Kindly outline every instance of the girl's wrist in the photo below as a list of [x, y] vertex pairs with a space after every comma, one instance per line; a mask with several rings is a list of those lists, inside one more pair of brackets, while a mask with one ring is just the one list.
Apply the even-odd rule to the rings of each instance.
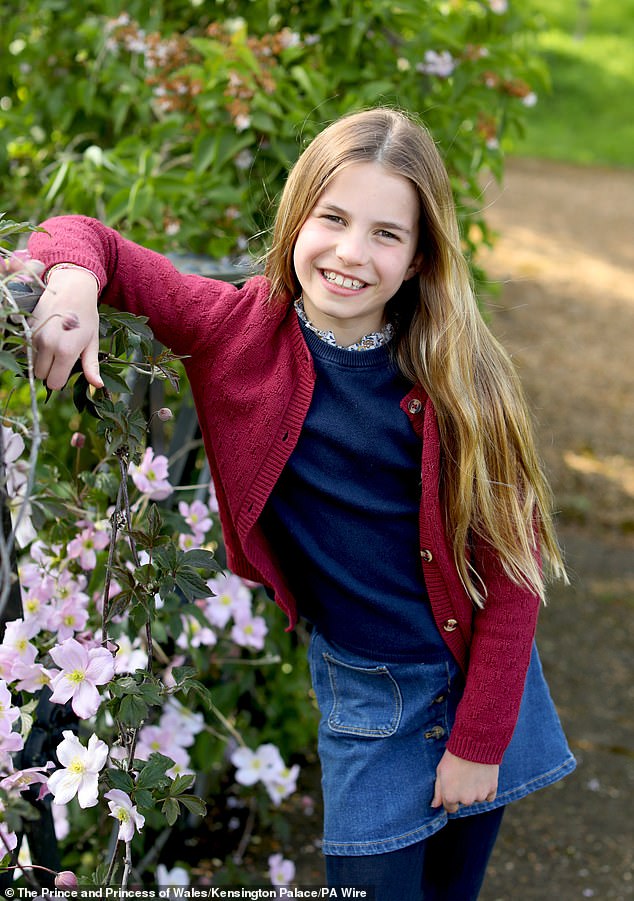
[[78, 264], [62, 262], [62, 263], [55, 264], [49, 268], [43, 277], [44, 283], [48, 285], [51, 278], [54, 274], [63, 271], [74, 271], [85, 272], [93, 278], [96, 284], [98, 295], [101, 290], [101, 285], [98, 277], [92, 270]]

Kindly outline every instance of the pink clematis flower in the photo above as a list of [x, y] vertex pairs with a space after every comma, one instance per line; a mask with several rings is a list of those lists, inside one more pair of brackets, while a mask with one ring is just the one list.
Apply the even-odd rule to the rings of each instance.
[[206, 617], [212, 625], [223, 628], [232, 616], [235, 620], [248, 618], [251, 613], [251, 593], [241, 578], [234, 574], [228, 573], [207, 580], [207, 584], [214, 596], [205, 601], [204, 612]]
[[[52, 631], [56, 631], [58, 640], [61, 642], [81, 631], [85, 628], [88, 618], [88, 610], [83, 605], [83, 601], [79, 594], [66, 599], [54, 612], [52, 616]], [[89, 599], [84, 595], [86, 603]]]
[[21, 662], [27, 665], [33, 664], [37, 656], [37, 649], [29, 640], [37, 633], [37, 626], [21, 619], [17, 619], [7, 623], [3, 640], [0, 646], [0, 673], [7, 682], [13, 681], [12, 671], [17, 662]]
[[96, 565], [96, 552], [103, 549], [108, 546], [110, 540], [110, 536], [106, 530], [96, 529], [94, 525], [90, 522], [77, 537], [69, 542], [67, 549], [67, 554], [70, 559], [78, 559], [81, 568], [88, 571], [94, 569]]
[[270, 777], [263, 780], [265, 787], [270, 798], [274, 805], [278, 806], [282, 800], [295, 792], [297, 785], [297, 780], [300, 770], [299, 764], [296, 764], [289, 768], [284, 767], [280, 770], [273, 773]]
[[50, 684], [51, 677], [56, 671], [46, 669], [43, 665], [36, 663], [28, 664], [18, 661], [13, 666], [11, 678], [13, 682], [16, 682], [15, 688], [19, 691], [25, 691], [31, 693], [38, 691], [45, 685]]
[[196, 500], [189, 504], [183, 501], [179, 502], [178, 506], [179, 512], [183, 517], [189, 526], [194, 536], [199, 542], [203, 541], [206, 534], [212, 526], [212, 520], [210, 516], [208, 507], [201, 501]]
[[190, 647], [202, 647], [200, 646], [213, 647], [217, 642], [217, 637], [211, 628], [202, 625], [197, 618], [191, 615], [183, 615], [181, 618], [183, 629], [176, 642], [177, 646], [183, 649]]
[[21, 792], [27, 790], [31, 785], [41, 783], [46, 783], [48, 778], [47, 771], [55, 765], [50, 761], [42, 767], [31, 767], [20, 770], [15, 770], [0, 780], [0, 787], [6, 791], [16, 791]]
[[174, 737], [175, 743], [182, 747], [189, 747], [194, 743], [196, 735], [203, 731], [205, 727], [205, 719], [203, 714], [188, 709], [173, 697], [169, 697], [164, 707], [160, 720], [160, 727], [169, 731]]
[[41, 631], [47, 630], [51, 628], [51, 618], [54, 611], [53, 605], [49, 603], [47, 597], [42, 595], [41, 591], [35, 590], [28, 591], [22, 590], [22, 605], [24, 613], [24, 619], [29, 625], [37, 630], [35, 634]]
[[147, 447], [139, 467], [135, 465], [130, 467], [130, 473], [133, 481], [138, 490], [152, 500], [163, 500], [173, 492], [173, 487], [168, 480], [168, 459], [162, 455], [154, 456], [153, 448]]
[[16, 707], [12, 706], [12, 696], [4, 680], [0, 680], [0, 737], [6, 737], [10, 735], [12, 731], [13, 725], [20, 716], [20, 710]]
[[241, 647], [250, 648], [256, 650], [262, 650], [264, 647], [264, 640], [268, 630], [264, 617], [247, 615], [236, 618], [235, 624], [232, 628], [231, 635], [232, 640]]
[[95, 714], [101, 701], [97, 686], [108, 683], [114, 676], [114, 662], [112, 653], [103, 647], [86, 648], [73, 638], [68, 639], [51, 649], [50, 654], [55, 663], [61, 668], [61, 672], [54, 676], [51, 681], [53, 691], [50, 700], [56, 703], [64, 703], [70, 699], [73, 710], [80, 718], [85, 719]]
[[269, 868], [268, 875], [272, 884], [278, 886], [289, 886], [295, 876], [295, 864], [290, 860], [284, 859], [282, 854], [278, 853], [269, 856], [268, 860]]
[[7, 850], [12, 851], [17, 847], [17, 836], [14, 832], [9, 830], [9, 828], [4, 821], [4, 816], [5, 806], [0, 799], [0, 847], [4, 856]]

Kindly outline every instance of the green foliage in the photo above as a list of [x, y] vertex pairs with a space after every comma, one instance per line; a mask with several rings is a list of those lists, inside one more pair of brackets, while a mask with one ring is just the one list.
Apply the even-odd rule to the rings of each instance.
[[[288, 168], [308, 141], [328, 122], [347, 111], [376, 104], [394, 104], [422, 114], [448, 160], [466, 236], [474, 222], [487, 234], [480, 212], [479, 172], [485, 168], [501, 173], [500, 147], [508, 133], [520, 128], [526, 111], [522, 101], [543, 74], [531, 51], [531, 33], [517, 5], [498, 15], [485, 0], [404, 0], [396, 5], [385, 0], [354, 0], [294, 3], [287, 0], [227, 0], [220, 4], [125, 4], [104, 0], [78, 5], [47, 0], [24, 3], [21, 17], [7, 17], [8, 26], [0, 35], [0, 53], [7, 62], [0, 77], [0, 123], [4, 138], [0, 156], [4, 205], [33, 220], [61, 210], [91, 214], [153, 248], [199, 252], [218, 258], [250, 249], [259, 254]], [[436, 74], [428, 52], [447, 55], [448, 67]]]
[[540, 98], [524, 137], [514, 146], [514, 153], [586, 164], [634, 165], [634, 124], [630, 109], [634, 86], [634, 4], [633, 0], [603, 0], [599, 3], [588, 0], [528, 0], [525, 7], [536, 16], [539, 29], [538, 46], [549, 67], [551, 86]]

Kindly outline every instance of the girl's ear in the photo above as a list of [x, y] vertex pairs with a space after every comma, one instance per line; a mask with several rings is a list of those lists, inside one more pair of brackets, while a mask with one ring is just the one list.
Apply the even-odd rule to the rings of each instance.
[[408, 280], [420, 272], [422, 267], [423, 260], [423, 256], [422, 252], [418, 252], [414, 257], [412, 261], [405, 274], [404, 281]]

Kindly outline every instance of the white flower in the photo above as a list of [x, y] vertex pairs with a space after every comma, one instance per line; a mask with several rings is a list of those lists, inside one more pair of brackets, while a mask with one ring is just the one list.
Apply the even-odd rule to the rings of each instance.
[[295, 866], [292, 861], [283, 858], [282, 854], [272, 854], [268, 859], [269, 869], [268, 874], [272, 885], [286, 886], [291, 883], [295, 875]]
[[188, 872], [182, 867], [177, 866], [168, 871], [164, 864], [158, 864], [156, 871], [156, 877], [159, 888], [168, 888], [172, 886], [189, 886], [190, 882], [190, 878]]
[[289, 768], [284, 767], [280, 772], [273, 773], [270, 778], [265, 779], [264, 782], [267, 792], [271, 800], [276, 806], [280, 804], [282, 800], [295, 792], [297, 784], [297, 780], [300, 770], [300, 766], [296, 764]]
[[449, 51], [443, 51], [439, 52], [432, 50], [427, 50], [424, 56], [424, 63], [417, 64], [416, 69], [423, 73], [440, 77], [447, 77], [452, 74], [457, 64]]
[[236, 781], [243, 785], [248, 786], [255, 784], [259, 780], [265, 782], [271, 780], [275, 774], [281, 773], [285, 766], [278, 748], [270, 743], [260, 745], [255, 752], [246, 747], [241, 747], [234, 751], [230, 758], [232, 763], [236, 768]]
[[118, 839], [122, 840], [127, 843], [131, 841], [136, 829], [141, 830], [144, 824], [145, 820], [144, 816], [138, 813], [137, 807], [133, 804], [129, 796], [121, 790], [117, 789], [112, 789], [103, 796], [109, 801], [110, 816], [119, 820], [119, 826]]
[[238, 113], [234, 119], [234, 123], [236, 131], [240, 132], [244, 131], [250, 127], [251, 123], [251, 118], [246, 114]]
[[66, 804], [77, 794], [79, 806], [83, 808], [95, 806], [98, 802], [98, 774], [105, 765], [108, 754], [108, 746], [94, 734], [90, 736], [87, 747], [83, 746], [75, 734], [68, 730], [63, 732], [64, 739], [56, 749], [57, 758], [64, 768], [53, 773], [48, 781], [48, 788], [54, 796], [54, 804]]

